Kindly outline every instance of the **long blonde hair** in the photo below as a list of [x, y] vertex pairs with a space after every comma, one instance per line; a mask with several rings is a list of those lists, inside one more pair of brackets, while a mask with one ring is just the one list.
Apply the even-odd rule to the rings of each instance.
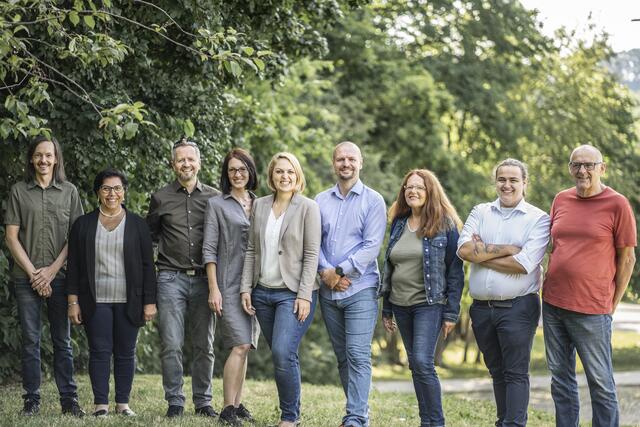
[[462, 222], [459, 217], [455, 208], [451, 203], [446, 195], [442, 186], [434, 173], [426, 169], [412, 169], [404, 177], [397, 198], [391, 207], [389, 213], [389, 219], [392, 221], [397, 218], [401, 218], [408, 217], [411, 213], [411, 209], [406, 201], [405, 194], [405, 187], [410, 177], [414, 175], [421, 177], [426, 188], [426, 202], [422, 209], [421, 216], [420, 225], [418, 229], [418, 234], [422, 237], [433, 237], [440, 232], [456, 227], [459, 230], [462, 226]]

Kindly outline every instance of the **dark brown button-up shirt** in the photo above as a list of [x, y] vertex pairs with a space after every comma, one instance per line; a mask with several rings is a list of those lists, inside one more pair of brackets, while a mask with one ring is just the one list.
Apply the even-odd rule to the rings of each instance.
[[217, 190], [198, 181], [191, 195], [177, 180], [159, 190], [152, 195], [147, 220], [154, 242], [158, 242], [158, 255], [156, 264], [159, 270], [186, 270], [203, 268], [202, 259], [202, 252], [204, 216], [208, 199], [220, 193]]
[[[34, 181], [28, 182], [20, 181], [13, 185], [11, 189], [4, 221], [5, 225], [16, 225], [20, 227], [18, 236], [20, 243], [36, 269], [51, 265], [59, 255], [67, 241], [71, 227], [77, 218], [82, 215], [83, 211], [77, 189], [71, 182], [57, 182], [53, 179], [49, 186], [43, 189]], [[11, 273], [13, 279], [28, 279], [28, 275], [15, 262]], [[64, 268], [58, 272], [57, 278], [64, 278], [65, 272]]]

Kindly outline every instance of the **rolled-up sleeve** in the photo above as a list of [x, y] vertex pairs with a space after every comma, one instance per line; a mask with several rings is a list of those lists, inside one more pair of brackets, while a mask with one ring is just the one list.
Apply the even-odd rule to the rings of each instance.
[[472, 240], [472, 235], [477, 234], [479, 230], [480, 218], [479, 206], [478, 205], [473, 208], [468, 217], [465, 223], [458, 239], [457, 245], [457, 249], [456, 253], [459, 257], [459, 251], [462, 245]]
[[214, 204], [214, 200], [213, 198], [208, 201], [206, 208], [204, 218], [203, 241], [203, 246], [202, 250], [203, 264], [205, 265], [209, 263], [217, 263], [218, 255], [219, 228], [219, 224], [215, 210]]
[[528, 274], [534, 271], [541, 263], [545, 254], [550, 238], [550, 217], [546, 213], [542, 214], [529, 234], [525, 243], [522, 247], [521, 251], [512, 257], [527, 271]]

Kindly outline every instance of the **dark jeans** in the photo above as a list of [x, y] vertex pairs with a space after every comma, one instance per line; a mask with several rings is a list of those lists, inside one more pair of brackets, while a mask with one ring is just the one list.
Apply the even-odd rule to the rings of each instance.
[[529, 398], [529, 368], [531, 348], [536, 329], [540, 316], [540, 299], [536, 293], [514, 299], [512, 307], [506, 308], [479, 305], [474, 302], [470, 309], [473, 330], [479, 347], [483, 355], [485, 363], [493, 379], [494, 394], [497, 408], [497, 419], [496, 426], [525, 426], [527, 422], [527, 410]]
[[91, 319], [85, 321], [85, 329], [88, 339], [90, 355], [89, 360], [89, 374], [93, 391], [95, 404], [108, 404], [109, 382], [112, 354], [114, 362], [115, 403], [128, 403], [135, 370], [135, 352], [138, 330], [139, 328], [131, 323], [126, 314], [126, 303], [98, 303], [94, 314]]
[[14, 280], [14, 284], [22, 335], [22, 382], [24, 390], [23, 398], [40, 401], [41, 367], [40, 349], [41, 329], [41, 309], [43, 302], [46, 302], [47, 312], [54, 352], [54, 376], [62, 404], [67, 400], [77, 400], [77, 387], [73, 377], [73, 357], [70, 336], [70, 325], [67, 315], [67, 301], [64, 280], [56, 279], [51, 283], [52, 289], [52, 295], [44, 300], [32, 289], [29, 280]]
[[444, 426], [445, 422], [442, 406], [441, 395], [441, 388], [434, 364], [436, 345], [441, 328], [444, 305], [438, 304], [430, 305], [423, 303], [405, 307], [392, 304], [392, 308], [407, 354], [415, 391], [418, 402], [421, 423], [421, 427]]
[[270, 289], [257, 285], [252, 292], [252, 303], [255, 308], [260, 327], [271, 350], [282, 421], [296, 422], [300, 416], [300, 398], [301, 378], [298, 354], [298, 348], [302, 338], [312, 322], [317, 300], [317, 290], [312, 293], [311, 311], [304, 322], [298, 321], [296, 316], [293, 312], [296, 294], [288, 289]]

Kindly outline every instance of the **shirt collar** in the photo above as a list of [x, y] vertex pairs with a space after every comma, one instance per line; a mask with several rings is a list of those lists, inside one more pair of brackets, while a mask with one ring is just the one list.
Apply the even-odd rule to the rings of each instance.
[[[175, 192], [181, 191], [184, 188], [177, 179], [173, 182], [173, 188]], [[202, 183], [198, 180], [194, 189], [195, 192], [196, 188], [198, 191], [202, 192]]]
[[[525, 202], [524, 196], [519, 203], [514, 207], [514, 210], [519, 211], [526, 214], [528, 212], [527, 205], [526, 200]], [[501, 210], [500, 199], [498, 198], [491, 203], [491, 207], [496, 210], [499, 211]]]
[[[54, 187], [59, 190], [63, 188], [62, 187], [61, 184], [56, 181], [54, 177], [47, 188]], [[28, 189], [32, 189], [36, 187], [40, 187], [40, 186], [35, 179], [34, 177], [30, 182], [27, 183], [27, 185]]]
[[[256, 197], [256, 196], [252, 191], [248, 191], [249, 195], [251, 199], [255, 199]], [[233, 196], [229, 193], [225, 193], [227, 194], [223, 194], [223, 198], [226, 199], [230, 198]]]
[[[360, 179], [358, 179], [358, 180], [350, 190], [348, 194], [347, 195], [352, 192], [358, 195], [361, 195], [364, 190], [364, 185]], [[344, 198], [343, 197], [340, 191], [339, 185], [336, 182], [336, 184], [332, 189], [333, 194], [334, 194], [340, 198]]]

